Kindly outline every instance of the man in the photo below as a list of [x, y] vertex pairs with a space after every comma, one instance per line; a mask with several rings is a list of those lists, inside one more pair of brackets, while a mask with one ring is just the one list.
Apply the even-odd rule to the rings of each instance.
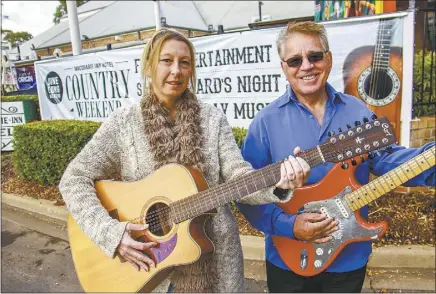
[[[252, 164], [254, 168], [260, 168], [288, 157], [287, 150], [306, 150], [322, 143], [327, 139], [330, 131], [338, 132], [338, 128], [347, 129], [347, 125], [374, 115], [360, 99], [336, 91], [327, 81], [333, 62], [325, 29], [322, 25], [311, 22], [289, 23], [280, 34], [277, 41], [278, 53], [281, 60], [281, 66], [289, 84], [285, 93], [257, 114], [250, 126], [242, 150], [244, 158]], [[265, 233], [267, 280], [269, 292], [360, 292], [364, 281], [368, 258], [371, 253], [371, 242], [360, 242], [347, 245], [327, 270], [313, 277], [302, 277], [292, 272], [281, 259], [273, 244], [271, 236], [282, 236], [310, 242], [326, 242], [337, 229], [337, 222], [316, 213], [303, 213], [296, 215], [287, 214], [274, 204], [255, 206], [238, 204], [240, 210], [254, 227]], [[390, 153], [384, 152], [372, 159], [360, 164], [356, 171], [356, 179], [363, 184], [368, 182], [369, 171], [377, 175], [383, 174], [434, 145], [434, 141], [419, 148], [406, 148], [396, 145]], [[319, 182], [332, 167], [334, 163], [325, 163], [313, 168], [303, 182], [309, 184]], [[424, 185], [431, 186], [435, 185], [435, 169], [434, 167], [404, 184], [409, 186]], [[365, 206], [361, 211], [362, 216], [367, 218], [369, 210]], [[276, 195], [291, 193], [293, 191], [281, 191], [277, 189]], [[303, 168], [298, 168], [292, 180]], [[290, 185], [292, 189], [302, 185]]]

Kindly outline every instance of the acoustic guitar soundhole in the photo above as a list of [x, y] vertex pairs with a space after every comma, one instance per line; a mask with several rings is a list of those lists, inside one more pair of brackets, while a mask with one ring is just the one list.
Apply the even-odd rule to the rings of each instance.
[[386, 71], [380, 70], [373, 72], [365, 79], [364, 86], [365, 93], [372, 98], [377, 100], [381, 100], [389, 96], [392, 92], [393, 84], [391, 77], [387, 73]]
[[370, 66], [361, 73], [358, 79], [358, 93], [361, 99], [370, 105], [377, 106], [383, 106], [388, 104], [394, 100], [398, 94], [400, 89], [400, 81], [398, 76], [392, 68], [388, 67], [385, 69], [376, 69], [374, 72]]
[[156, 203], [149, 207], [149, 208], [146, 212], [145, 218], [145, 222], [149, 225], [149, 231], [153, 234], [157, 236], [164, 236], [170, 232], [174, 224], [171, 218], [170, 212], [170, 208], [167, 204], [163, 203]]

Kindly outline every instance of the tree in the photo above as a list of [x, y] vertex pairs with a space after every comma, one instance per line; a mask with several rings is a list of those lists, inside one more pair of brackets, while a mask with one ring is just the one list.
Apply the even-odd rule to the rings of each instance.
[[16, 47], [29, 40], [33, 38], [32, 34], [26, 31], [20, 31], [14, 32], [10, 30], [5, 29], [1, 29], [1, 33], [5, 35], [3, 39], [4, 40], [12, 44], [12, 47]]
[[[61, 17], [67, 14], [67, 7], [66, 2], [65, 0], [61, 1], [63, 0], [59, 1], [60, 4], [56, 7], [56, 11], [55, 11], [53, 20], [54, 24], [58, 24], [60, 21]], [[87, 2], [89, 1], [87, 0], [77, 0], [76, 3], [77, 7], [81, 6], [82, 5]]]

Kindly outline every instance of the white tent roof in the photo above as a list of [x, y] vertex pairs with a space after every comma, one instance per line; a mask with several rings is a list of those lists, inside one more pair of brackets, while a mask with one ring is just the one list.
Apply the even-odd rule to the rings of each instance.
[[[216, 31], [218, 25], [223, 25], [224, 31], [239, 29], [248, 29], [248, 24], [254, 22], [254, 19], [259, 17], [259, 1], [193, 1], [198, 10], [205, 20], [208, 25], [213, 25]], [[314, 1], [262, 1], [263, 5], [261, 6], [262, 18], [264, 19], [269, 16], [272, 20], [276, 20], [298, 18], [313, 16], [315, 7]]]
[[[165, 17], [167, 26], [190, 30], [207, 31], [209, 25], [213, 25], [213, 30], [217, 30], [219, 25], [223, 25], [224, 31], [248, 29], [248, 24], [253, 23], [255, 18], [259, 16], [258, 5], [259, 1], [159, 1], [161, 17]], [[155, 24], [154, 1], [89, 1], [78, 8], [80, 35], [85, 35], [91, 39], [154, 28]], [[262, 19], [276, 20], [309, 17], [314, 15], [314, 1], [262, 1]], [[30, 40], [20, 46], [22, 56], [30, 55], [31, 43], [38, 49], [54, 47], [71, 42], [68, 21], [65, 20]], [[96, 11], [92, 15], [89, 11]]]
[[[115, 1], [100, 11], [79, 22], [80, 32], [81, 35], [85, 35], [91, 39], [99, 37], [115, 35], [120, 33], [136, 31], [155, 27], [154, 4], [152, 1]], [[173, 26], [183, 28], [190, 28], [207, 31], [207, 25], [205, 25], [200, 15], [193, 5], [192, 1], [162, 1], [160, 4], [161, 16], [166, 18], [168, 26]], [[41, 45], [40, 47], [51, 47], [70, 42], [70, 32], [67, 30]]]

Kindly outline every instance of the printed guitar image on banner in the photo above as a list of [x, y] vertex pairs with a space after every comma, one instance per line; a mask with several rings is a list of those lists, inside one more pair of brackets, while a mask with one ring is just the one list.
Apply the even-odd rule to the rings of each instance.
[[379, 116], [386, 116], [392, 124], [394, 128], [396, 136], [400, 141], [400, 129], [402, 78], [403, 74], [402, 47], [392, 45], [398, 23], [395, 19], [382, 19], [379, 22], [375, 46], [365, 46], [359, 47], [354, 50], [346, 57], [343, 68], [344, 86], [344, 92], [359, 98], [363, 100], [368, 106], [373, 111]]

